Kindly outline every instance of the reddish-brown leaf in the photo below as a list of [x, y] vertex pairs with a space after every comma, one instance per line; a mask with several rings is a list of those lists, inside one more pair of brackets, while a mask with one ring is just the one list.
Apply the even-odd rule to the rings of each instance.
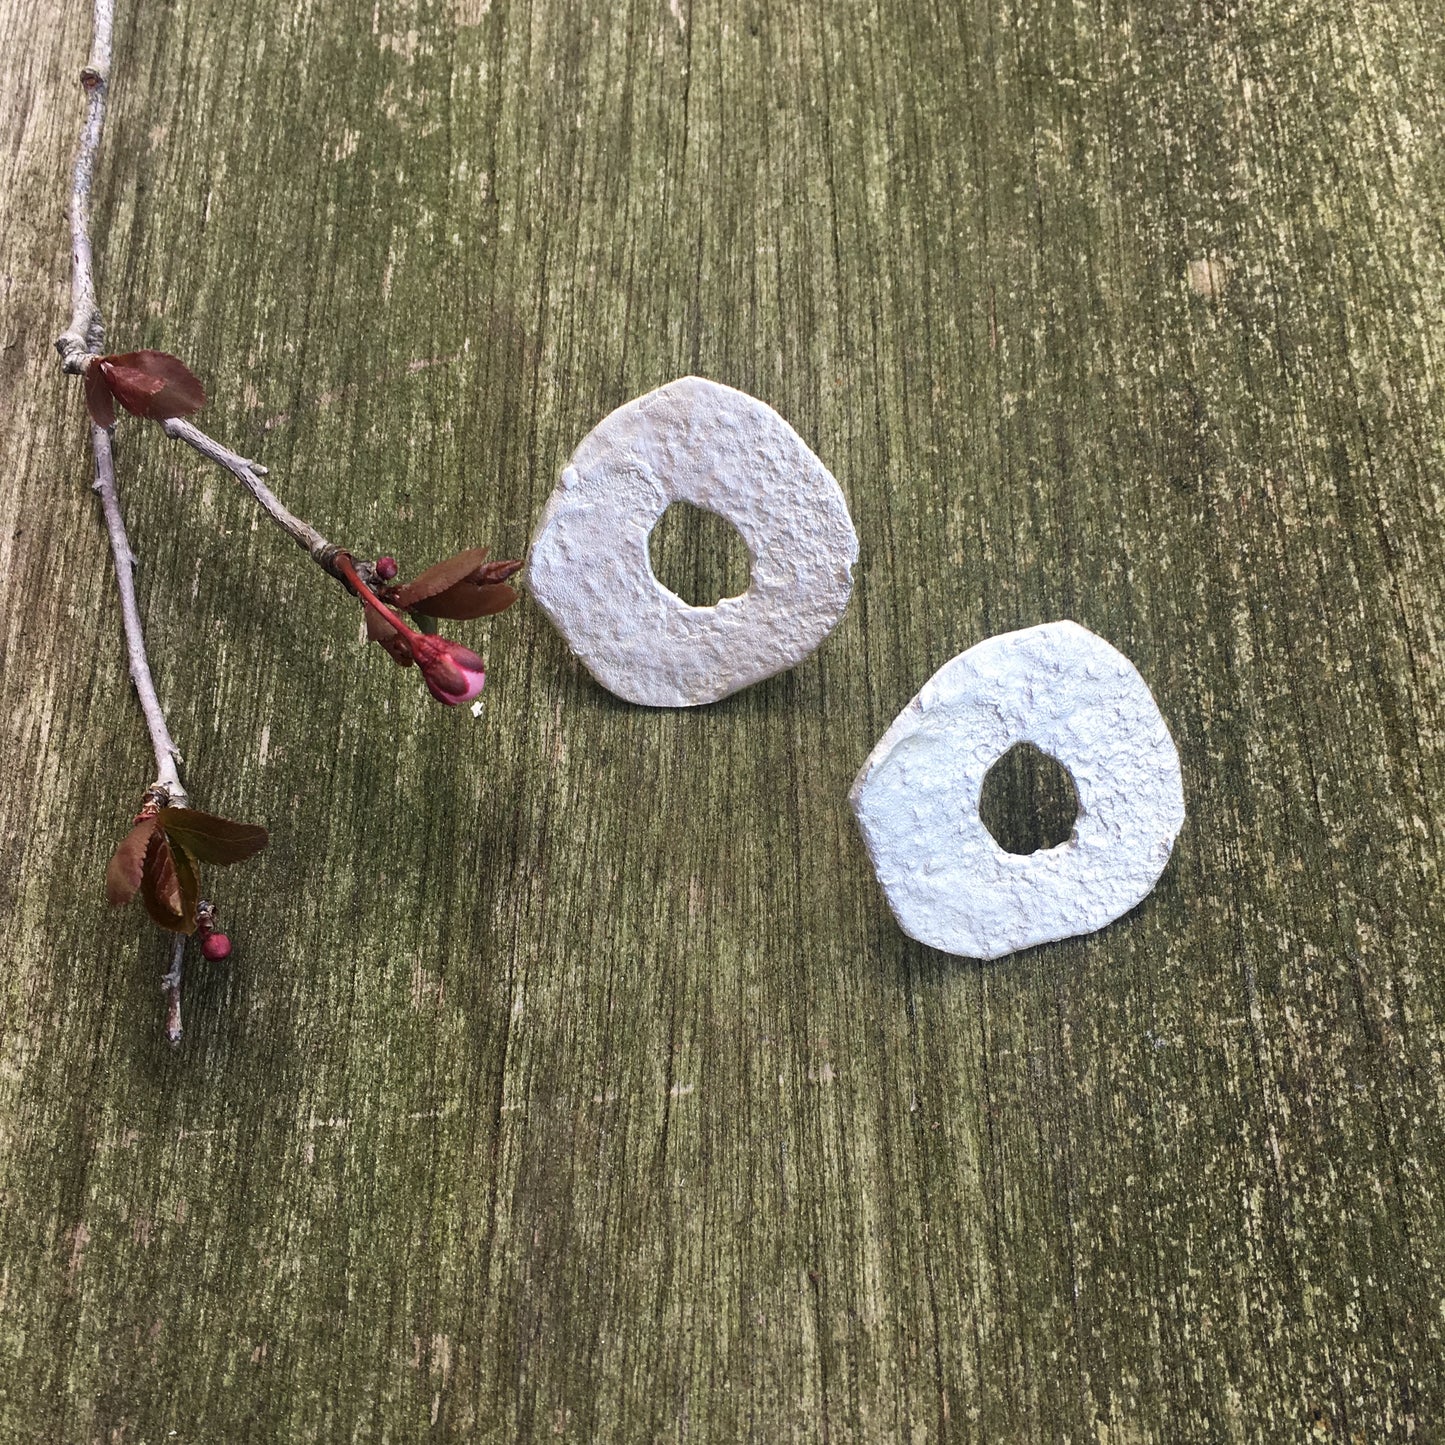
[[126, 409], [137, 415], [154, 420], [190, 415], [204, 406], [206, 396], [201, 383], [179, 358], [161, 351], [143, 350], [99, 358], [92, 366], [98, 366], [115, 397]]
[[157, 827], [152, 833], [146, 854], [140, 891], [143, 902], [152, 919], [161, 927], [177, 932], [190, 932], [194, 925], [194, 916], [190, 921], [190, 928], [186, 927], [182, 883], [176, 867], [175, 854], [163, 830]]
[[478, 585], [468, 580], [456, 584], [422, 603], [415, 604], [416, 610], [431, 616], [457, 620], [468, 620], [500, 613], [513, 603], [519, 594], [509, 585], [492, 583]]
[[242, 861], [264, 848], [270, 839], [267, 830], [257, 825], [242, 824], [214, 815], [187, 808], [167, 807], [160, 812], [159, 821], [173, 844], [178, 843], [190, 854], [201, 862], [222, 865]]
[[489, 549], [482, 547], [467, 550], [434, 565], [390, 594], [399, 606], [410, 608], [470, 577], [484, 565]]
[[195, 860], [185, 847], [172, 841], [172, 857], [180, 889], [182, 908], [182, 925], [179, 931], [189, 934], [193, 933], [197, 925], [197, 911], [200, 894], [199, 876]]
[[366, 612], [366, 628], [368, 639], [376, 642], [385, 649], [398, 666], [409, 666], [413, 661], [409, 646], [402, 634], [368, 608]]
[[125, 358], [106, 358], [92, 362], [92, 369], [98, 370], [116, 400], [135, 415], [146, 416], [151, 401], [164, 387], [164, 381], [122, 364]]
[[99, 366], [93, 360], [84, 374], [84, 386], [87, 409], [94, 425], [108, 429], [114, 425], [115, 413], [113, 396]]
[[129, 902], [140, 886], [147, 851], [157, 819], [152, 816], [139, 819], [113, 852], [106, 871], [106, 897], [111, 906], [119, 906]]

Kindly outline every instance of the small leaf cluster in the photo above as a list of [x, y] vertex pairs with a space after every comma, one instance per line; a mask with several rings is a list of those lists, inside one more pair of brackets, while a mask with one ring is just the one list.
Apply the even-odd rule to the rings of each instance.
[[[387, 605], [410, 614], [423, 632], [435, 633], [437, 619], [468, 620], [495, 615], [509, 608], [519, 595], [507, 582], [522, 568], [519, 560], [488, 561], [489, 548], [479, 547], [466, 550], [429, 567], [408, 583], [376, 587], [376, 595]], [[401, 666], [413, 660], [398, 645], [400, 633], [375, 612], [367, 611], [367, 636], [389, 652]]]
[[115, 907], [129, 902], [138, 892], [151, 919], [164, 929], [188, 935], [195, 933], [200, 895], [199, 863], [226, 865], [242, 861], [263, 849], [270, 840], [265, 827], [240, 823], [189, 808], [159, 805], [150, 800], [137, 816], [134, 825], [112, 854], [106, 873], [106, 898]]

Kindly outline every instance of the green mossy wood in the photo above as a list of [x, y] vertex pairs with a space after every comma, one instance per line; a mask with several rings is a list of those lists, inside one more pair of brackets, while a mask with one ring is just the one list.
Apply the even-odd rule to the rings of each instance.
[[[1445, 1433], [1442, 832], [1445, 828], [1445, 401], [1442, 396], [1445, 50], [1434, 0], [966, 0], [962, 4], [700, 0], [122, 1], [95, 208], [98, 278], [112, 345], [173, 350], [207, 382], [206, 430], [271, 467], [278, 492], [334, 539], [417, 566], [478, 542], [517, 555], [574, 444], [613, 406], [683, 373], [704, 373], [775, 405], [842, 482], [863, 544], [853, 603], [834, 637], [798, 670], [697, 713], [643, 711], [594, 687], [534, 607], [452, 630], [491, 663], [482, 716], [444, 710], [359, 636], [358, 610], [216, 469], [143, 423], [121, 422], [118, 466], [154, 663], [195, 806], [270, 826], [269, 851], [210, 880], [235, 959], [190, 970], [182, 1048], [160, 1038], [166, 943], [137, 910], [107, 912], [101, 877], [154, 766], [128, 684], [78, 385], [58, 373], [50, 343], [69, 318], [67, 195], [91, 16], [84, 0], [0, 0], [0, 547], [5, 955], [0, 1032], [0, 1438], [11, 1441], [1252, 1441], [1434, 1439]], [[993, 632], [1070, 616], [1123, 649], [1151, 684], [1181, 748], [1191, 815], [1156, 893], [1101, 934], [979, 966], [910, 944], [892, 924], [846, 806], [847, 786], [881, 730], [939, 664]], [[667, 566], [721, 592], [737, 582], [685, 526], [661, 540]]]

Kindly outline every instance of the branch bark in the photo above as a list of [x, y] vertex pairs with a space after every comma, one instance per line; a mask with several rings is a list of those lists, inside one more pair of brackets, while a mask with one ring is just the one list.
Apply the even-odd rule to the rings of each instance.
[[112, 47], [114, 0], [94, 0], [92, 50], [79, 79], [88, 99], [80, 146], [76, 157], [70, 200], [70, 217], [72, 244], [72, 316], [69, 329], [55, 341], [66, 372], [83, 373], [91, 357], [103, 349], [103, 325], [96, 292], [90, 231], [90, 201], [95, 160], [104, 125]]
[[178, 772], [180, 754], [170, 734], [151, 672], [134, 587], [135, 556], [130, 546], [120, 506], [115, 474], [111, 437], [105, 429], [92, 425], [91, 434], [96, 473], [93, 488], [100, 500], [110, 542], [131, 677], [151, 739], [157, 769], [152, 791], [163, 791], [169, 804], [184, 807], [189, 799]]
[[173, 941], [170, 970], [162, 977], [162, 987], [166, 1000], [165, 1036], [169, 1045], [178, 1046], [182, 1037], [182, 997], [184, 958], [186, 935], [177, 935]]
[[338, 550], [313, 527], [287, 509], [262, 479], [270, 473], [264, 466], [229, 449], [183, 419], [171, 418], [160, 423], [166, 435], [190, 446], [200, 454], [230, 472], [253, 497], [273, 521], [283, 530], [326, 571], [337, 576], [332, 561]]

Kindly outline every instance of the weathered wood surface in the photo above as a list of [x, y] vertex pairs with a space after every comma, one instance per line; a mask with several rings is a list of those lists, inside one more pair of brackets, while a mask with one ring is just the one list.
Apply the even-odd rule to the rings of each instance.
[[[270, 853], [214, 883], [238, 957], [193, 983], [181, 1052], [159, 1039], [161, 942], [137, 914], [107, 915], [99, 880], [152, 765], [126, 681], [78, 399], [48, 351], [68, 312], [64, 201], [90, 17], [82, 0], [0, 0], [0, 327], [6, 955], [0, 1083], [0, 1436], [8, 1440], [1365, 1441], [1444, 1437], [1442, 510], [1445, 46], [1428, 0], [763, 4], [761, 0], [332, 0], [282, 4], [124, 1], [96, 211], [102, 296], [116, 345], [174, 349], [210, 383], [209, 430], [271, 465], [281, 494], [335, 537], [419, 563], [478, 540], [515, 554], [573, 445], [611, 406], [681, 373], [702, 372], [775, 404], [841, 479], [863, 539], [855, 602], [822, 653], [791, 674], [693, 715], [628, 708], [593, 687], [533, 608], [475, 630], [494, 670], [482, 718], [445, 713], [357, 637], [355, 609], [195, 456], [127, 424], [119, 457], [157, 673], [197, 803], [272, 826]], [[1156, 895], [1104, 933], [979, 966], [908, 944], [885, 911], [844, 802], [854, 771], [898, 708], [942, 661], [991, 633], [1067, 615], [1121, 646], [1151, 683], [1181, 747], [1192, 816]], [[682, 534], [667, 565], [720, 582]]]

